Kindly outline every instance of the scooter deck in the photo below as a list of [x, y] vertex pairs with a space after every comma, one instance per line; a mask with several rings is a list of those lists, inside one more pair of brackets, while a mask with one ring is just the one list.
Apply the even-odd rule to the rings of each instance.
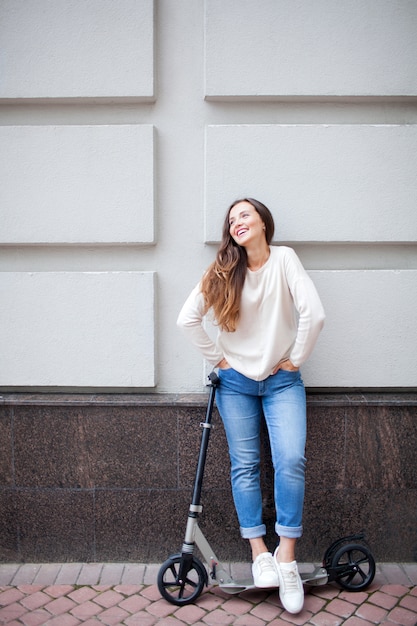
[[[219, 586], [225, 593], [232, 594], [238, 594], [246, 591], [259, 589], [254, 584], [252, 579], [243, 579], [245, 580], [233, 581], [229, 581], [226, 583], [220, 583]], [[303, 584], [310, 586], [318, 586], [325, 585], [328, 581], [328, 575], [325, 568], [316, 568], [312, 573], [302, 573], [300, 574]]]
[[219, 585], [220, 589], [229, 594], [238, 594], [246, 591], [258, 589], [254, 586], [253, 580], [247, 579], [247, 580], [232, 581], [232, 582], [228, 581], [227, 583], [220, 583]]

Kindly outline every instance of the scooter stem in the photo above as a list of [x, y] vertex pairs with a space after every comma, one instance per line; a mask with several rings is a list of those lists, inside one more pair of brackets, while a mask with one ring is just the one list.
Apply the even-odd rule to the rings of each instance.
[[198, 514], [202, 512], [201, 496], [204, 472], [209, 441], [212, 424], [211, 424], [216, 388], [219, 382], [217, 375], [213, 372], [209, 375], [210, 385], [210, 392], [206, 412], [205, 421], [200, 424], [203, 429], [201, 440], [198, 460], [194, 485], [191, 503], [189, 509], [187, 524], [183, 548], [183, 552], [188, 553], [193, 553]]

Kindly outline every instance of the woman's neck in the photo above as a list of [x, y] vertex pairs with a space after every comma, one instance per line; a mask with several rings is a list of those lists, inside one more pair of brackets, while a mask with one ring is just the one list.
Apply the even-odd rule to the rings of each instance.
[[247, 262], [248, 267], [251, 271], [255, 271], [259, 269], [266, 263], [269, 258], [270, 254], [270, 248], [266, 243], [265, 247], [253, 249], [247, 249], [248, 264]]

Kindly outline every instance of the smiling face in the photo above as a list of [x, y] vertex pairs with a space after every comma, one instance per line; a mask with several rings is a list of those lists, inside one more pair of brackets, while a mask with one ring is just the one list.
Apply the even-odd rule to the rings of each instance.
[[242, 201], [233, 206], [229, 213], [229, 231], [231, 236], [237, 244], [245, 247], [249, 245], [265, 244], [265, 225], [256, 209], [248, 201]]

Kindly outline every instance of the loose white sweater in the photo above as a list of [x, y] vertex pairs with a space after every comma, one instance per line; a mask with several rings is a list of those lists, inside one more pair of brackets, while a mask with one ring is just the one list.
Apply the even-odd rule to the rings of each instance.
[[177, 324], [194, 345], [213, 366], [217, 365], [224, 356], [231, 367], [247, 377], [257, 381], [265, 380], [279, 362], [288, 359], [296, 366], [301, 366], [311, 354], [325, 319], [324, 310], [315, 287], [296, 254], [292, 249], [284, 246], [273, 246], [268, 260], [257, 272], [248, 269], [242, 293], [238, 326], [235, 332], [219, 331], [214, 343], [203, 327], [204, 309], [204, 301], [200, 284], [195, 287], [185, 302], [177, 320]]

